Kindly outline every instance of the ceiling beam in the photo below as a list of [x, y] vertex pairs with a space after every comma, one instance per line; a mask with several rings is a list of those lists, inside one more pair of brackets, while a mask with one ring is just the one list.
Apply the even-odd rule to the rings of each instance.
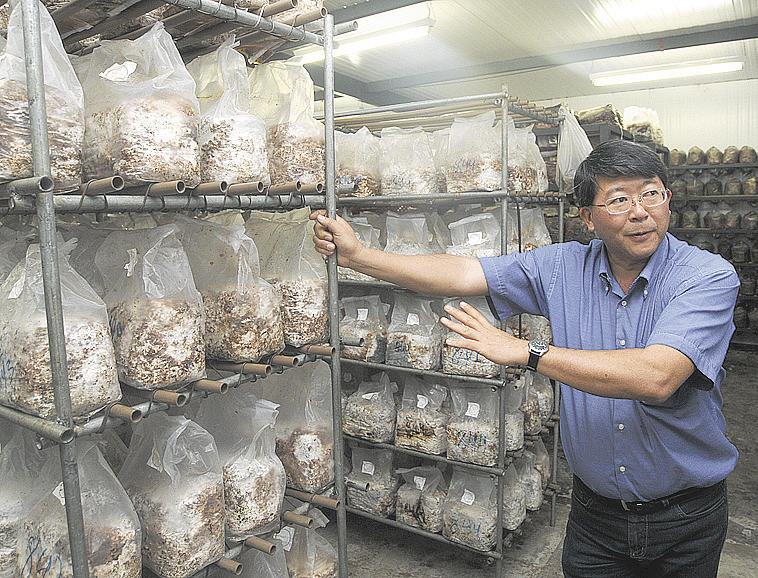
[[427, 0], [357, 0], [342, 8], [333, 11], [335, 22], [337, 24], [349, 21], [416, 4], [426, 1]]
[[649, 35], [618, 38], [611, 42], [589, 44], [576, 46], [571, 50], [538, 56], [533, 56], [470, 66], [444, 69], [439, 71], [409, 75], [365, 83], [365, 89], [376, 96], [388, 93], [382, 100], [393, 99], [392, 91], [405, 88], [497, 75], [510, 74], [586, 61], [680, 48], [749, 39], [758, 37], [758, 17], [714, 25], [667, 31]]
[[[390, 91], [380, 93], [370, 93], [366, 87], [366, 83], [348, 75], [334, 71], [334, 78], [335, 92], [351, 96], [369, 104], [380, 106], [397, 103], [405, 99]], [[315, 86], [320, 87], [324, 87], [324, 68], [322, 64], [309, 64], [305, 66], [313, 81]]]

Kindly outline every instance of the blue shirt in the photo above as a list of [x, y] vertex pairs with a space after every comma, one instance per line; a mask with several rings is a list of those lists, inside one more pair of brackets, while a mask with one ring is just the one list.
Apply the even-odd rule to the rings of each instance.
[[[554, 345], [579, 350], [613, 350], [663, 344], [679, 350], [693, 362], [696, 371], [668, 400], [660, 404], [632, 400], [597, 397], [562, 384], [561, 438], [570, 469], [598, 494], [627, 501], [650, 501], [690, 487], [705, 487], [726, 478], [736, 465], [738, 450], [726, 439], [720, 386], [725, 372], [722, 365], [734, 328], [732, 315], [740, 282], [732, 265], [717, 255], [695, 248], [667, 234], [626, 295], [613, 276], [602, 241], [594, 240], [587, 246], [576, 242], [556, 244], [526, 252], [480, 259], [494, 307], [501, 319], [523, 312], [542, 315], [550, 319]], [[645, 379], [645, 368], [640, 368], [639, 379]]]

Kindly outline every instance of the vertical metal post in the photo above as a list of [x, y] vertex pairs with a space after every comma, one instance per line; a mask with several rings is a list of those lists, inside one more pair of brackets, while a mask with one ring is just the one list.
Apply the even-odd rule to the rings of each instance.
[[[337, 258], [336, 254], [327, 259], [329, 300], [330, 342], [334, 350], [331, 360], [335, 474], [335, 488], [340, 505], [337, 509], [338, 551], [339, 577], [348, 578], [346, 511], [346, 496], [344, 478], [344, 442], [342, 434], [341, 397], [341, 377]], [[324, 34], [324, 84], [326, 191], [326, 201], [327, 213], [330, 218], [336, 218], [336, 170], [334, 120], [334, 79], [333, 50], [334, 16], [329, 14], [325, 17]]]
[[[60, 424], [69, 427], [73, 425], [67, 367], [54, 208], [52, 192], [37, 194], [36, 206], [39, 225], [40, 245], [52, 378], [57, 417]], [[35, 0], [21, 0], [26, 76], [34, 175], [39, 177], [51, 175], [42, 56], [39, 10], [39, 3]], [[85, 537], [77, 463], [75, 440], [67, 444], [59, 444], [73, 574], [75, 578], [88, 578], [87, 551]]]

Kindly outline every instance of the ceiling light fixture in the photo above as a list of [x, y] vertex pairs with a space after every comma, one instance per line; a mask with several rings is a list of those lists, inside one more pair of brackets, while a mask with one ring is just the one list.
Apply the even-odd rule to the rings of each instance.
[[663, 68], [659, 67], [605, 73], [591, 74], [590, 78], [594, 86], [601, 87], [615, 85], [631, 84], [669, 79], [674, 79], [723, 73], [734, 72], [742, 70], [744, 65], [743, 61], [728, 60], [728, 61], [683, 65]]

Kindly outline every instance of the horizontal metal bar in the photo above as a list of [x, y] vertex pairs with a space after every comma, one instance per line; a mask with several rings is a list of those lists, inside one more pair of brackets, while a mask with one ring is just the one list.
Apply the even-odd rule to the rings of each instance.
[[344, 112], [335, 114], [335, 119], [356, 116], [367, 116], [387, 112], [407, 112], [440, 106], [447, 106], [455, 104], [467, 104], [475, 102], [480, 102], [495, 101], [506, 96], [502, 93], [490, 93], [485, 94], [451, 98], [445, 99], [434, 99], [376, 107], [368, 109], [362, 109]]
[[391, 371], [433, 377], [440, 379], [452, 380], [463, 383], [482, 385], [493, 387], [503, 387], [505, 384], [502, 380], [461, 375], [449, 374], [435, 371], [390, 365], [386, 364], [347, 359], [343, 357], [341, 360], [343, 364], [350, 365], [357, 365], [383, 371]]
[[0, 184], [0, 198], [8, 198], [15, 195], [22, 196], [32, 196], [42, 192], [49, 192], [53, 190], [54, 186], [52, 179], [48, 176], [32, 177], [17, 180], [6, 183]]
[[43, 437], [51, 440], [57, 443], [68, 443], [72, 441], [74, 437], [74, 431], [70, 428], [40, 417], [30, 415], [4, 406], [0, 406], [0, 417], [12, 422], [20, 426], [33, 431]]
[[452, 194], [447, 193], [424, 195], [400, 195], [365, 197], [341, 197], [336, 201], [339, 207], [365, 207], [388, 206], [415, 204], [471, 203], [481, 201], [498, 201], [504, 197], [526, 203], [545, 204], [553, 204], [559, 200], [559, 195], [550, 193], [529, 195], [520, 195], [504, 194], [502, 190], [496, 191], [476, 191]]
[[712, 164], [690, 165], [676, 165], [668, 166], [667, 168], [670, 173], [677, 172], [681, 172], [691, 170], [701, 170], [724, 169], [740, 169], [738, 168], [751, 169], [758, 168], [758, 163], [727, 163], [725, 164]]
[[130, 5], [120, 12], [96, 24], [88, 29], [73, 33], [68, 35], [64, 35], [63, 40], [64, 44], [67, 48], [80, 41], [89, 38], [98, 34], [103, 34], [121, 25], [126, 21], [132, 20], [160, 7], [164, 4], [163, 0], [142, 0], [138, 2]]

